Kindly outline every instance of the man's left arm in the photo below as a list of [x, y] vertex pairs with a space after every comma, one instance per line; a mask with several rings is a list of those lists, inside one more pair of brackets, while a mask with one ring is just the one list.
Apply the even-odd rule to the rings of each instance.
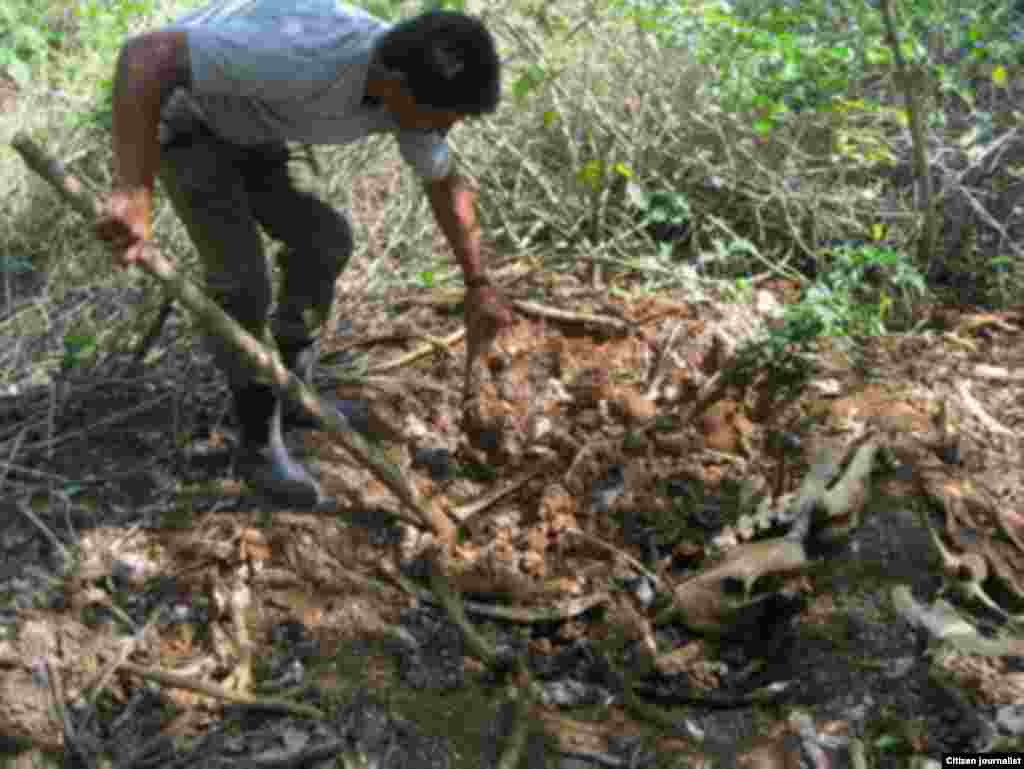
[[435, 218], [450, 245], [461, 268], [466, 289], [465, 308], [465, 319], [467, 330], [467, 364], [487, 351], [500, 331], [512, 321], [511, 314], [488, 279], [480, 254], [481, 237], [476, 217], [474, 192], [466, 180], [454, 172], [444, 178], [427, 182], [427, 192]]
[[464, 281], [467, 287], [486, 282], [486, 275], [481, 263], [480, 248], [481, 238], [475, 211], [475, 193], [464, 178], [453, 172], [444, 178], [427, 182], [426, 186], [434, 217], [449, 243], [462, 270]]

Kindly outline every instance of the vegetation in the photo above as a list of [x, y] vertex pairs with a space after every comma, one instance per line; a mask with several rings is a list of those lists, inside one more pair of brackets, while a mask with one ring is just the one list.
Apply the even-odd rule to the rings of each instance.
[[[927, 274], [930, 290], [972, 285], [969, 301], [998, 306], [1013, 301], [1021, 283], [1014, 208], [1018, 168], [999, 161], [1018, 119], [1012, 105], [1014, 74], [1020, 65], [1022, 11], [1017, 5], [984, 0], [965, 8], [948, 0], [914, 0], [896, 8], [902, 52], [921, 89], [936, 187], [944, 191], [941, 241], [928, 265], [909, 258], [922, 229], [909, 174], [908, 118], [891, 73], [892, 52], [885, 44], [881, 15], [873, 5], [832, 0], [744, 0], [733, 3], [660, 0], [585, 0], [573, 5], [511, 0], [479, 8], [499, 37], [508, 66], [506, 105], [495, 118], [457, 132], [454, 143], [462, 161], [478, 180], [487, 232], [503, 254], [540, 259], [550, 271], [580, 271], [615, 290], [707, 289], [715, 280], [767, 272], [805, 282], [805, 300], [787, 316], [813, 334], [849, 336], [883, 333], [896, 312], [905, 325], [926, 288], [911, 272]], [[31, 371], [63, 369], [84, 359], [79, 350], [110, 351], [138, 324], [139, 310], [109, 301], [139, 279], [111, 274], [106, 256], [72, 214], [35, 185], [12, 152], [1, 150], [6, 221], [0, 234], [0, 276], [3, 286], [3, 333], [41, 341], [0, 362], [0, 381], [14, 385]], [[53, 0], [44, 4], [15, 0], [0, 10], [0, 64], [13, 105], [0, 121], [0, 139], [23, 127], [36, 132], [101, 188], [109, 183], [109, 94], [115, 54], [123, 37], [172, 17], [193, 3], [150, 0]], [[353, 208], [366, 256], [370, 291], [386, 291], [393, 281], [424, 285], [448, 278], [422, 198], [380, 140], [362, 146], [324, 151], [327, 192]], [[366, 0], [368, 9], [389, 18], [427, 7], [465, 8], [465, 1]], [[367, 176], [386, 188], [384, 205], [365, 212], [347, 189], [349, 178]], [[174, 216], [162, 205], [157, 212], [157, 235], [183, 258], [190, 252]], [[868, 298], [857, 287], [871, 263], [882, 264]], [[99, 306], [84, 295], [112, 291]]]
[[[749, 303], [760, 280], [777, 279], [796, 290], [774, 326], [736, 355], [738, 376], [771, 374], [780, 388], [806, 383], [808, 358], [823, 343], [852, 352], [869, 337], [907, 332], [920, 326], [926, 304], [945, 301], [1001, 308], [1021, 302], [1024, 211], [1018, 77], [1024, 51], [1024, 4], [1002, 0], [895, 0], [895, 25], [906, 74], [898, 79], [879, 7], [854, 0], [444, 0], [363, 0], [363, 6], [389, 19], [431, 6], [481, 13], [498, 37], [507, 66], [505, 100], [497, 115], [456, 129], [452, 147], [480, 189], [480, 212], [495, 265], [514, 260], [584, 281], [611, 294], [645, 295], [672, 291]], [[109, 102], [114, 61], [123, 38], [173, 18], [198, 0], [4, 0], [0, 16], [0, 396], [44, 389], [56, 404], [61, 382], [141, 347], [165, 297], [136, 272], [118, 273], [82, 221], [29, 172], [8, 145], [16, 131], [28, 131], [100, 193], [110, 186]], [[363, 291], [380, 296], [399, 288], [441, 289], [456, 278], [421, 191], [387, 138], [317, 150], [324, 195], [352, 213], [358, 247], [351, 266]], [[165, 200], [157, 196], [155, 236], [186, 271], [197, 269], [185, 233]], [[925, 211], [911, 159], [914, 141], [926, 154], [938, 203]], [[0, 421], [0, 456], [14, 455], [26, 433]], [[923, 136], [911, 138], [904, 94], [909, 88], [923, 117]], [[939, 216], [935, 247], [919, 255], [926, 213]], [[184, 369], [165, 376], [183, 390], [194, 386]], [[175, 338], [183, 347], [191, 343], [187, 317]], [[462, 465], [465, 476], [494, 472], [489, 466]], [[69, 483], [60, 490], [68, 498], [82, 489]]]

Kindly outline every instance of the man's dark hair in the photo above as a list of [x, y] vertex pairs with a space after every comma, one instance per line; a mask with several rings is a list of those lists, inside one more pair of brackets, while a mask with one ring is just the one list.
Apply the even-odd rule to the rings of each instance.
[[374, 64], [400, 76], [417, 104], [438, 109], [451, 110], [470, 115], [489, 113], [496, 109], [500, 98], [500, 65], [493, 37], [480, 21], [463, 13], [444, 11], [432, 11], [400, 22], [383, 35], [376, 45]]

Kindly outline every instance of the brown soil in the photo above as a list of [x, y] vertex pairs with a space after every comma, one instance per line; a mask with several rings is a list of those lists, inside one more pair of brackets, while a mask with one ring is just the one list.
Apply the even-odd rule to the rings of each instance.
[[[607, 643], [612, 656], [648, 642], [662, 682], [684, 680], [697, 700], [676, 705], [654, 685], [636, 689], [681, 729], [622, 705], [538, 709], [535, 727], [547, 735], [549, 752], [608, 755], [615, 739], [640, 736], [665, 767], [707, 753], [723, 765], [791, 766], [793, 744], [862, 738], [881, 766], [904, 765], [906, 752], [931, 754], [972, 743], [997, 706], [1021, 702], [1020, 651], [989, 656], [953, 649], [925, 657], [928, 633], [909, 625], [892, 589], [907, 584], [919, 603], [929, 605], [942, 584], [979, 586], [1009, 613], [1024, 605], [1024, 511], [1021, 442], [1024, 426], [1024, 337], [1019, 313], [984, 314], [937, 308], [921, 333], [875, 340], [854, 360], [825, 345], [802, 381], [785, 381], [769, 366], [721, 389], [714, 384], [766, 318], [750, 309], [668, 295], [625, 302], [536, 272], [506, 271], [500, 279], [508, 296], [539, 299], [545, 307], [603, 318], [595, 323], [548, 316], [525, 304], [480, 371], [478, 399], [467, 412], [462, 401], [463, 342], [442, 349], [435, 341], [461, 328], [458, 294], [424, 293], [374, 302], [341, 295], [349, 333], [326, 340], [324, 360], [366, 352], [370, 379], [336, 390], [372, 402], [377, 436], [424, 500], [450, 513], [461, 531], [444, 564], [451, 582], [478, 605], [516, 610], [518, 627], [550, 626], [530, 614], [605, 595], [595, 608], [532, 636], [530, 652], [553, 655], [578, 638]], [[42, 619], [75, 626], [38, 642], [56, 666], [69, 700], [95, 686], [112, 658], [109, 624], [89, 634], [87, 615], [113, 606], [132, 615], [131, 600], [162, 581], [167, 607], [209, 596], [209, 623], [138, 624], [129, 660], [220, 680], [245, 657], [227, 637], [236, 610], [247, 618], [257, 682], [277, 652], [273, 628], [298, 622], [321, 649], [309, 675], [327, 698], [365, 687], [385, 693], [406, 718], [458, 744], [459, 766], [477, 766], [496, 700], [477, 688], [481, 665], [467, 662], [468, 682], [444, 697], [404, 689], [388, 644], [406, 609], [424, 598], [398, 571], [424, 553], [432, 538], [386, 521], [399, 508], [385, 489], [323, 433], [293, 434], [293, 447], [317, 467], [333, 502], [314, 512], [273, 510], [226, 477], [224, 395], [207, 368], [112, 390], [81, 388], [61, 403], [54, 445], [42, 423], [8, 408], [1, 426], [29, 425], [13, 482], [25, 492], [0, 504], [6, 520], [0, 545], [0, 583], [20, 626]], [[714, 563], [713, 540], [727, 550], [745, 539], [743, 492], [771, 500], [798, 488], [823, 445], [837, 453], [869, 437], [887, 450], [859, 523], [839, 548], [761, 590], [802, 601], [782, 647], [761, 648], [777, 619], [765, 616], [740, 638], [692, 633], [683, 622], [655, 629], [656, 612], [621, 586], [638, 572], [624, 553], [657, 575], [666, 592]], [[79, 564], [56, 590], [61, 600], [31, 604], [22, 583], [53, 560], [54, 546], [42, 528], [81, 553]], [[6, 695], [0, 708], [0, 736], [27, 738], [52, 749], [64, 742], [49, 709], [13, 709]], [[761, 684], [788, 681], [787, 695], [772, 706], [704, 707], [699, 696], [728, 690], [755, 668]], [[178, 709], [181, 733], [196, 733], [223, 716], [215, 698], [164, 685], [160, 693]], [[0, 693], [32, 688], [32, 656], [0, 637]], [[106, 675], [100, 688], [114, 712], [129, 699], [139, 680], [123, 672]], [[1005, 623], [990, 610], [968, 620], [990, 636]], [[431, 352], [393, 370], [386, 364], [425, 344]], [[772, 285], [757, 306], [792, 295], [793, 286]], [[446, 450], [447, 466], [427, 468], [423, 449]], [[623, 479], [611, 496], [596, 493], [617, 467]], [[706, 735], [702, 745], [682, 726], [688, 723]], [[926, 521], [947, 550], [944, 563]], [[169, 354], [161, 372], [181, 365]]]

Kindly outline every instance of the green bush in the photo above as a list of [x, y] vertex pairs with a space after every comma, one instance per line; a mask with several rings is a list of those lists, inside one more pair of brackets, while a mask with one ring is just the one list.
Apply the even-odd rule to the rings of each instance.
[[844, 245], [833, 250], [822, 259], [819, 274], [806, 290], [800, 301], [787, 307], [783, 325], [792, 324], [804, 334], [836, 338], [851, 338], [883, 335], [894, 327], [903, 327], [912, 320], [914, 304], [926, 291], [924, 278], [907, 256], [885, 246], [867, 245], [854, 246]]
[[46, 31], [45, 10], [29, 0], [14, 0], [0, 4], [0, 72], [6, 72], [22, 89], [28, 85], [32, 75], [32, 68], [48, 55], [50, 38]]

